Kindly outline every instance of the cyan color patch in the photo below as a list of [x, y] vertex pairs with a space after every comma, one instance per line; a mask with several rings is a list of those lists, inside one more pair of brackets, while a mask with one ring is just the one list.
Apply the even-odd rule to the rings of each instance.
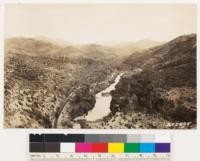
[[155, 143], [140, 143], [140, 152], [143, 153], [154, 153], [155, 151]]

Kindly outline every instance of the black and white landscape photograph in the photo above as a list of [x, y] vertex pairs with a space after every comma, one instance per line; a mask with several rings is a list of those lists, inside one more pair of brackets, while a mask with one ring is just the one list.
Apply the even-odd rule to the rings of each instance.
[[76, 129], [196, 129], [197, 121], [197, 86], [196, 75], [197, 71], [196, 64], [197, 37], [196, 33], [197, 27], [197, 6], [193, 4], [155, 4], [133, 4], [6, 4], [5, 9], [4, 73], [4, 128], [41, 128]]

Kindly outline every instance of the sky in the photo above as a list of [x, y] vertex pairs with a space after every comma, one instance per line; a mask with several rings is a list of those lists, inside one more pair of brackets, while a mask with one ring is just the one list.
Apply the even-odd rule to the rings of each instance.
[[54, 39], [59, 39], [74, 43], [84, 43], [107, 42], [128, 42], [137, 41], [145, 39], [149, 39], [159, 41], [168, 41], [178, 36], [185, 34], [196, 33], [197, 27], [197, 6], [194, 4], [7, 4], [5, 11], [5, 37], [31, 37], [42, 36]]

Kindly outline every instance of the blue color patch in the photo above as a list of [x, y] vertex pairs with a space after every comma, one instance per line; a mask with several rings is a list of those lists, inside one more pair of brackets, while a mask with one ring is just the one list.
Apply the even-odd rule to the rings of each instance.
[[140, 143], [140, 152], [143, 153], [154, 153], [155, 151], [155, 143]]

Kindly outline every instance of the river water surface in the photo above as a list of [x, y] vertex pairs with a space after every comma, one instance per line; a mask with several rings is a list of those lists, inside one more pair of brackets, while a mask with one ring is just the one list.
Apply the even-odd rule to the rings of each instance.
[[108, 87], [102, 91], [98, 93], [95, 95], [96, 99], [96, 102], [94, 108], [87, 113], [89, 114], [85, 116], [85, 119], [88, 121], [94, 121], [100, 119], [101, 119], [105, 116], [106, 116], [111, 112], [110, 109], [110, 105], [112, 98], [111, 94], [109, 93], [113, 90], [115, 90], [115, 87], [118, 83], [120, 79], [123, 74], [124, 73], [122, 73], [118, 75], [115, 79], [114, 83], [113, 83]]

